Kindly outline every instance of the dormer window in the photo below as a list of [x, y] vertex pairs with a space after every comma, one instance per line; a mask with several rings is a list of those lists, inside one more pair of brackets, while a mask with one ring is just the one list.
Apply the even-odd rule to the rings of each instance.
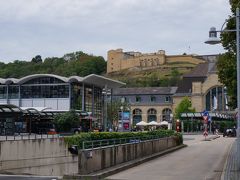
[[155, 96], [151, 96], [150, 99], [151, 102], [156, 102], [156, 97]]
[[136, 96], [136, 102], [141, 102], [141, 97], [140, 96]]
[[165, 102], [170, 102], [171, 101], [171, 97], [170, 96], [166, 96], [165, 98]]

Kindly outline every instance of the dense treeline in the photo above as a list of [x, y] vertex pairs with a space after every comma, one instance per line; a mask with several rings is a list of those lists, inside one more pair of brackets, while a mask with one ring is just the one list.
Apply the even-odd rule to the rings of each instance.
[[80, 51], [72, 53], [66, 54], [62, 57], [49, 57], [42, 60], [40, 55], [35, 56], [31, 61], [22, 61], [16, 60], [13, 62], [6, 64], [0, 61], [0, 78], [19, 78], [28, 75], [32, 74], [43, 73], [54, 74], [63, 76], [68, 77], [73, 75], [84, 76], [91, 74], [102, 74], [106, 72], [106, 68], [107, 64], [103, 57], [97, 56], [89, 55]]

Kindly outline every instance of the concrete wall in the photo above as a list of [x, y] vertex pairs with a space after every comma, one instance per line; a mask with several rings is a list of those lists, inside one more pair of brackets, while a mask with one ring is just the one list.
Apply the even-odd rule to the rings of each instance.
[[55, 175], [60, 176], [66, 174], [72, 174], [78, 172], [78, 156], [74, 156], [69, 153], [67, 147], [62, 138], [55, 138], [51, 139], [43, 139], [29, 140], [7, 141], [0, 141], [0, 172], [8, 172], [16, 174], [24, 174], [45, 175]]
[[114, 146], [110, 146], [102, 148], [92, 149], [87, 150], [83, 151], [80, 151], [79, 156], [79, 174], [85, 175], [90, 173], [110, 167], [129, 161], [133, 160], [154, 154], [160, 152], [169, 148], [177, 146], [176, 138], [164, 138], [155, 140], [151, 140], [133, 144], [129, 144]]

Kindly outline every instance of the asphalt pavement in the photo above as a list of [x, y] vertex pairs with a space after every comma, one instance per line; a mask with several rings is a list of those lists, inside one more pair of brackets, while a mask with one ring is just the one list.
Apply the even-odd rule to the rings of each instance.
[[27, 176], [23, 175], [6, 175], [0, 174], [0, 180], [57, 180], [62, 179], [61, 177], [47, 176], [37, 176], [25, 175]]
[[148, 179], [155, 180], [220, 180], [224, 167], [225, 162], [232, 144], [236, 138], [225, 138], [221, 137], [217, 138], [213, 135], [209, 135], [206, 139], [201, 135], [184, 135], [184, 144], [188, 144], [188, 147], [179, 150], [134, 167], [111, 176], [110, 176], [105, 179], [118, 180], [144, 180]]

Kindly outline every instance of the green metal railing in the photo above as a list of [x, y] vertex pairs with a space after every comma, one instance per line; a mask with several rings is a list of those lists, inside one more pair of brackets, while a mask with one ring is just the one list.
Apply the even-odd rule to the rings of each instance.
[[149, 136], [147, 137], [131, 137], [127, 138], [109, 139], [97, 140], [87, 141], [83, 141], [82, 144], [82, 150], [88, 149], [99, 148], [108, 146], [112, 146], [124, 144], [133, 143], [131, 144], [138, 143], [145, 141], [157, 139], [162, 139], [167, 138], [169, 137], [161, 137], [153, 136]]

